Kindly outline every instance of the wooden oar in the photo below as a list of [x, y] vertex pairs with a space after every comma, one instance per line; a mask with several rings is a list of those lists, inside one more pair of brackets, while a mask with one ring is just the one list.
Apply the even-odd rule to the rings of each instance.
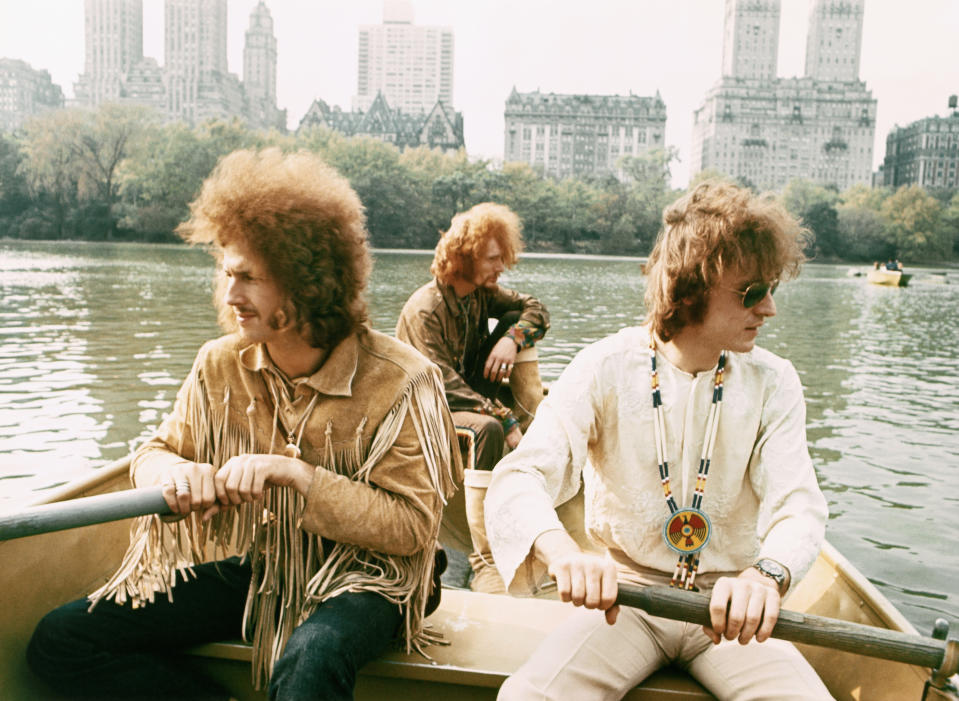
[[0, 515], [0, 541], [7, 540], [150, 514], [167, 514], [171, 511], [162, 496], [162, 487], [126, 490], [31, 507], [14, 513]]
[[[785, 640], [841, 650], [939, 670], [942, 676], [949, 677], [956, 673], [959, 666], [959, 640], [941, 640], [787, 610], [781, 610], [772, 635]], [[699, 624], [709, 624], [709, 597], [704, 594], [660, 586], [642, 587], [620, 584], [617, 603], [640, 609], [659, 617]]]
[[[959, 641], [930, 638], [781, 609], [773, 636], [784, 640], [832, 648], [939, 670], [939, 676], [947, 678], [956, 673], [959, 666]], [[116, 492], [32, 507], [12, 514], [0, 514], [0, 541], [150, 514], [167, 514], [171, 511], [162, 496], [162, 487], [154, 487]], [[707, 595], [666, 587], [641, 587], [619, 584], [618, 604], [642, 609], [655, 616], [701, 624], [710, 623]]]

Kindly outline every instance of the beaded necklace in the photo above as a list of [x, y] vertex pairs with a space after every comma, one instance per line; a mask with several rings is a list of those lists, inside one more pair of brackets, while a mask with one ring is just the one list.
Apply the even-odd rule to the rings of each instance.
[[707, 418], [703, 447], [691, 507], [679, 509], [671, 492], [669, 470], [666, 454], [665, 414], [663, 408], [656, 361], [656, 349], [655, 340], [651, 338], [649, 346], [651, 366], [651, 390], [654, 413], [654, 431], [659, 472], [666, 502], [670, 512], [664, 524], [662, 532], [665, 544], [672, 550], [679, 553], [679, 559], [669, 586], [694, 590], [694, 583], [699, 564], [699, 553], [708, 543], [711, 533], [711, 522], [701, 507], [709, 468], [717, 434], [722, 397], [724, 369], [726, 360], [726, 351], [721, 352], [714, 376], [714, 386], [712, 400]]

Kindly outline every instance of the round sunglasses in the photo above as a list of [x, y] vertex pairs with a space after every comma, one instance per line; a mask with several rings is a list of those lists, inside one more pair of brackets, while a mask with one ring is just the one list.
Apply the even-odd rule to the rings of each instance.
[[774, 294], [779, 284], [780, 280], [774, 280], [769, 282], [762, 282], [752, 283], [743, 290], [728, 288], [723, 288], [734, 292], [740, 296], [744, 308], [752, 308], [761, 302], [766, 296]]

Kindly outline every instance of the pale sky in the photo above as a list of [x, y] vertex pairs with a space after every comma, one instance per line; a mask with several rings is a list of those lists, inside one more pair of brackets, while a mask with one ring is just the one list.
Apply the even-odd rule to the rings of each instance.
[[[723, 0], [413, 0], [414, 23], [450, 26], [454, 32], [454, 107], [464, 115], [466, 149], [472, 157], [503, 158], [503, 109], [511, 89], [564, 93], [662, 95], [667, 108], [666, 143], [679, 149], [681, 161], [673, 167], [673, 185], [683, 187], [688, 183], [692, 114], [721, 73]], [[886, 137], [891, 128], [931, 115], [946, 115], [948, 95], [959, 93], [959, 0], [865, 0], [860, 76], [878, 101], [874, 168], [883, 161]], [[348, 110], [356, 90], [357, 27], [382, 22], [383, 0], [265, 0], [273, 16], [278, 48], [278, 107], [288, 109], [288, 126], [294, 130], [315, 97]], [[69, 99], [84, 63], [83, 0], [0, 0], [0, 57], [23, 59], [37, 69], [47, 69]], [[790, 77], [802, 75], [809, 0], [782, 0], [779, 76]], [[241, 77], [244, 34], [257, 0], [229, 0], [229, 69]], [[144, 0], [144, 53], [163, 63], [163, 0]]]

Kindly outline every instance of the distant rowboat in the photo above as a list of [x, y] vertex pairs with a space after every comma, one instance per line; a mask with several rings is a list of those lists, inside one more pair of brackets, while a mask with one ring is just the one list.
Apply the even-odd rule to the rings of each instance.
[[868, 282], [879, 285], [898, 287], [906, 287], [912, 275], [904, 273], [900, 270], [890, 270], [882, 268], [868, 270], [867, 277]]

